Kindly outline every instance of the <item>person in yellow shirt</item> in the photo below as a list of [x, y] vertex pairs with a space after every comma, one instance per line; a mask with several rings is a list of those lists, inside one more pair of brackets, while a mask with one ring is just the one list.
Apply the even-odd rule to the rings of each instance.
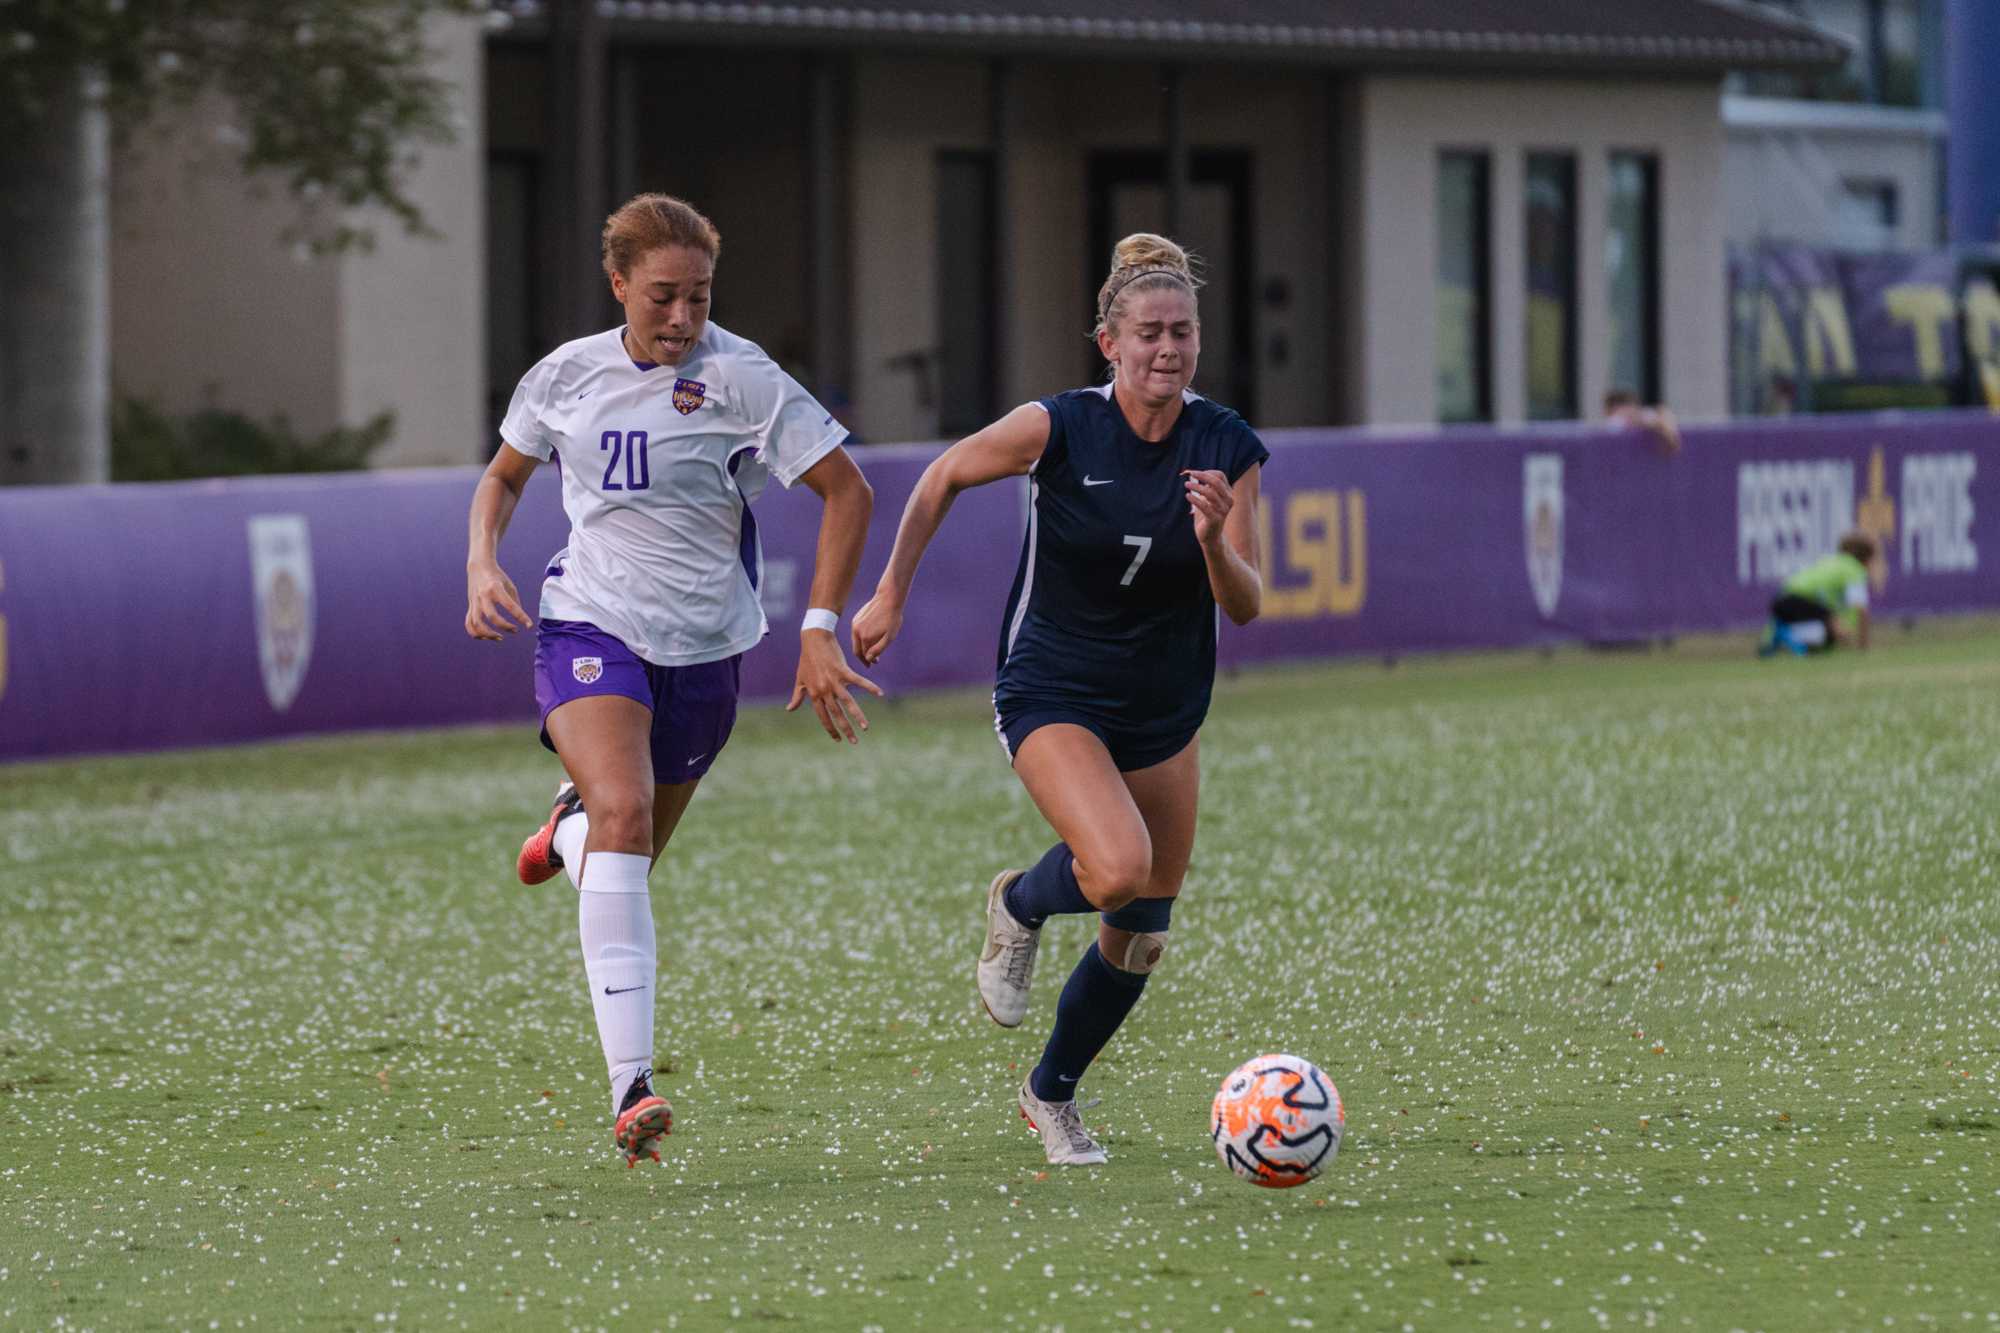
[[1780, 596], [1771, 603], [1771, 621], [1758, 654], [1768, 657], [1782, 649], [1799, 655], [1826, 650], [1844, 642], [1865, 650], [1869, 643], [1869, 568], [1878, 551], [1871, 536], [1857, 531], [1845, 534], [1835, 552], [1800, 569], [1784, 582]]

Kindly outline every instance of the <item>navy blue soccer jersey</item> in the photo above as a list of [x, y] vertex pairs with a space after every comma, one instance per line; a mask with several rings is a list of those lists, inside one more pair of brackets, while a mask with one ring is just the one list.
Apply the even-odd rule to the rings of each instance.
[[1111, 720], [1163, 730], [1198, 728], [1208, 708], [1215, 667], [1216, 609], [1185, 492], [1184, 471], [1218, 469], [1233, 482], [1270, 456], [1259, 438], [1236, 412], [1188, 392], [1169, 436], [1156, 443], [1138, 438], [1106, 385], [1074, 390], [1040, 400], [1051, 420], [1047, 446], [1030, 473], [1030, 515], [1022, 554], [1002, 625], [995, 698], [1001, 712], [1041, 704], [1073, 705]]

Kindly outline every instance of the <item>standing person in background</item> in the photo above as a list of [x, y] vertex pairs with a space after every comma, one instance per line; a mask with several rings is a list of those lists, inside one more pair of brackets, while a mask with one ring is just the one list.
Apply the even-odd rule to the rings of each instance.
[[1667, 457], [1677, 456], [1683, 445], [1674, 414], [1663, 406], [1648, 407], [1642, 404], [1637, 394], [1628, 389], [1614, 389], [1606, 394], [1604, 400], [1604, 418], [1608, 423], [1621, 427], [1646, 431], [1656, 451]]
[[1053, 1164], [1100, 1164], [1107, 1155], [1083, 1125], [1074, 1099], [1078, 1080], [1131, 1011], [1162, 955], [1194, 841], [1199, 784], [1197, 734], [1209, 706], [1214, 674], [1218, 606], [1240, 625], [1259, 614], [1261, 586], [1254, 522], [1264, 445], [1237, 414], [1190, 392], [1200, 347], [1195, 278], [1183, 249], [1159, 235], [1135, 234], [1120, 241], [1098, 297], [1095, 343], [1112, 368], [1111, 382], [1030, 402], [953, 446], [927, 468], [912, 494], [875, 595], [854, 618], [853, 647], [865, 666], [879, 660], [898, 633], [918, 563], [958, 492], [1007, 477], [1028, 476], [1030, 511], [1021, 562], [1002, 624], [995, 695], [996, 729], [1014, 770], [1060, 839], [1029, 871], [1003, 870], [988, 887], [985, 942], [975, 970], [978, 994], [996, 1023], [1011, 1028], [1023, 1021], [1043, 922], [1051, 915], [1098, 912], [1101, 925], [1062, 990], [1052, 1034], [1017, 1098]]
[[1764, 641], [1759, 648], [1759, 656], [1770, 656], [1782, 648], [1797, 654], [1827, 650], [1846, 639], [1864, 651], [1870, 643], [1869, 568], [1878, 552], [1871, 536], [1855, 530], [1842, 537], [1836, 552], [1806, 566], [1785, 581], [1780, 596], [1771, 604], [1771, 621]]
[[501, 428], [502, 444], [476, 489], [470, 512], [467, 634], [493, 641], [531, 624], [495, 553], [525, 485], [541, 461], [558, 460], [570, 542], [548, 560], [538, 613], [535, 685], [544, 745], [558, 753], [567, 774], [547, 823], [522, 846], [516, 872], [531, 885], [567, 869], [578, 892], [578, 930], [610, 1088], [614, 1143], [631, 1166], [671, 1130], [671, 1107], [650, 1088], [657, 962], [647, 876], [734, 726], [741, 655], [769, 631], [758, 597], [763, 558], [750, 505], [769, 477], [809, 486], [825, 504], [790, 710], [808, 699], [828, 736], [853, 742], [868, 723], [848, 687], [881, 691], [851, 669], [833, 633], [861, 556], [873, 493], [841, 445], [847, 432], [757, 346], [707, 321], [720, 237], [708, 219], [680, 199], [645, 193], [613, 212], [603, 229], [602, 262], [625, 325], [561, 345], [523, 376]]

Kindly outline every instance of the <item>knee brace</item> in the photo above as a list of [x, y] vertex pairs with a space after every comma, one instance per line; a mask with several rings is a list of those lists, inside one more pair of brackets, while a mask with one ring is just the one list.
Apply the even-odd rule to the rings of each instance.
[[1132, 933], [1122, 958], [1106, 959], [1122, 971], [1142, 976], [1149, 974], [1158, 964], [1166, 949], [1173, 898], [1140, 898], [1114, 911], [1103, 913], [1101, 919], [1105, 925]]

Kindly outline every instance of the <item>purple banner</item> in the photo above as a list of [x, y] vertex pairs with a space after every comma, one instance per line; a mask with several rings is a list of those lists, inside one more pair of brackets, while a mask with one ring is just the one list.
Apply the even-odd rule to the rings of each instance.
[[1641, 433], [1574, 427], [1533, 431], [1459, 430], [1413, 439], [1276, 431], [1264, 481], [1266, 591], [1263, 616], [1245, 628], [1223, 627], [1222, 660], [1237, 663], [1273, 658], [1520, 645], [1566, 640], [1613, 642], [1758, 623], [1783, 578], [1831, 549], [1850, 527], [1873, 531], [1886, 551], [1886, 579], [1874, 602], [1882, 614], [1952, 613], [2000, 606], [2000, 417], [1939, 412], [1899, 419], [1826, 418], [1691, 427], [1681, 455], [1662, 458]]
[[1868, 379], [1937, 381], [1955, 378], [1961, 370], [1961, 341], [1958, 318], [1957, 258], [1947, 251], [1912, 254], [1852, 255], [1840, 260], [1845, 302], [1854, 344], [1855, 376]]
[[[1966, 355], [1961, 316], [1981, 320], [1988, 305], [1961, 282], [1959, 254], [1952, 252], [1852, 254], [1795, 245], [1775, 244], [1731, 251], [1728, 270], [1732, 294], [1732, 403], [1741, 411], [1780, 413], [1801, 407], [1853, 405], [1832, 386], [1849, 381], [1880, 385], [1931, 385], [1940, 393], [1954, 392]], [[1987, 340], [1982, 326], [1977, 346], [1983, 349]]]
[[[1343, 432], [1271, 432], [1260, 519], [1267, 583], [1263, 616], [1247, 628], [1223, 627], [1224, 662], [1645, 637], [1757, 623], [1781, 578], [1829, 549], [1850, 526], [1876, 532], [1887, 554], [1878, 612], [1918, 614], [2000, 609], [2000, 418], [1966, 412], [1892, 418], [1839, 418], [1690, 428], [1680, 456], [1660, 458], [1639, 434], [1581, 427], [1382, 436]], [[532, 718], [529, 638], [482, 644], [464, 635], [463, 532], [476, 469], [241, 481], [0, 491], [0, 759], [240, 741], [300, 733]], [[1025, 518], [1025, 483], [1000, 483], [962, 495], [921, 566], [902, 636], [874, 677], [892, 690], [988, 682]], [[746, 657], [745, 693], [768, 700], [789, 694], [820, 513], [816, 496], [772, 487], [758, 503], [773, 635]], [[850, 610], [871, 593], [908, 494], [935, 447], [857, 450], [877, 497], [875, 521]], [[531, 483], [502, 549], [504, 562], [531, 608], [547, 558], [567, 537], [552, 474]]]

